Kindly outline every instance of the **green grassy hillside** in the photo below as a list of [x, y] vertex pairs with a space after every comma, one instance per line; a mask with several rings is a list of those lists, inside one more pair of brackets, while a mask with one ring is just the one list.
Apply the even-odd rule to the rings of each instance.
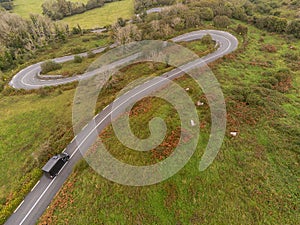
[[[39, 224], [102, 224], [258, 224], [299, 224], [299, 139], [300, 129], [299, 125], [300, 105], [299, 97], [300, 77], [297, 60], [290, 60], [289, 54], [299, 55], [298, 50], [291, 53], [289, 40], [285, 40], [278, 35], [267, 34], [249, 25], [248, 42], [241, 41], [239, 49], [236, 53], [210, 65], [222, 86], [227, 104], [228, 117], [227, 132], [222, 148], [213, 164], [204, 172], [198, 172], [198, 163], [209, 137], [209, 111], [207, 107], [198, 110], [201, 120], [201, 136], [197, 150], [189, 163], [175, 176], [159, 184], [147, 187], [128, 187], [113, 183], [99, 176], [83, 161], [78, 164], [73, 174], [68, 180], [41, 219]], [[136, 105], [136, 110], [131, 117], [132, 130], [143, 137], [148, 135], [147, 124], [151, 118], [159, 112], [170, 126], [176, 126], [175, 115], [171, 107], [156, 99], [147, 99]], [[114, 156], [130, 163], [144, 162], [153, 163], [162, 152], [140, 153], [133, 153], [122, 146], [113, 134], [113, 130], [110, 126], [102, 135], [104, 142]], [[195, 100], [200, 97], [194, 95], [195, 84], [189, 78], [181, 78], [177, 82], [184, 87], [191, 87], [190, 95]], [[185, 46], [199, 50], [199, 43], [194, 42]], [[291, 79], [279, 81], [282, 74], [288, 72]], [[269, 52], [264, 46], [271, 45], [276, 47], [276, 52]], [[236, 138], [230, 137], [229, 132], [235, 130], [240, 133]], [[126, 73], [132, 74], [143, 69], [130, 68]], [[176, 143], [176, 138], [165, 139], [166, 144]], [[300, 41], [296, 41], [292, 43], [296, 49], [300, 49]]]
[[[59, 88], [47, 88], [32, 92], [28, 91], [16, 91], [8, 86], [0, 95], [0, 112], [1, 116], [0, 125], [0, 169], [2, 173], [0, 180], [0, 225], [12, 213], [28, 192], [35, 184], [42, 174], [40, 169], [47, 160], [53, 155], [62, 151], [73, 138], [73, 133], [71, 121], [72, 115], [71, 111], [74, 93], [74, 86], [77, 84], [72, 84]], [[36, 62], [61, 56], [83, 52], [98, 47], [107, 45], [108, 42], [106, 38], [92, 34], [88, 34], [83, 36], [75, 36], [64, 43], [56, 43], [42, 49], [36, 54], [37, 58], [29, 61], [15, 70], [4, 73], [5, 79], [10, 80], [13, 75], [23, 68]]]

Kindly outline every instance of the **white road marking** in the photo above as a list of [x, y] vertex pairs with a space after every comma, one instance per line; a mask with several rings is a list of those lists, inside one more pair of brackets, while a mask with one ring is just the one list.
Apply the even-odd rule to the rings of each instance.
[[82, 129], [83, 130], [88, 126], [88, 122]]
[[74, 141], [77, 137], [77, 135], [72, 139], [71, 143], [74, 142]]
[[40, 182], [40, 179], [31, 190], [31, 193], [33, 191]]
[[14, 211], [14, 213], [19, 209], [24, 202], [24, 199]]
[[44, 195], [50, 187], [55, 180], [56, 178], [55, 176], [52, 181], [50, 183], [46, 188], [44, 191], [37, 200], [29, 211], [24, 217], [22, 221], [21, 221], [19, 225], [22, 225], [32, 211], [38, 203], [40, 200]]

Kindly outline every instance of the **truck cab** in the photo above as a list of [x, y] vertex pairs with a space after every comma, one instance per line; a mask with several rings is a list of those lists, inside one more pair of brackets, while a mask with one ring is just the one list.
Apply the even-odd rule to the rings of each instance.
[[70, 157], [67, 153], [63, 153], [56, 155], [51, 158], [45, 165], [42, 169], [45, 175], [51, 179], [53, 179], [59, 172], [68, 161]]

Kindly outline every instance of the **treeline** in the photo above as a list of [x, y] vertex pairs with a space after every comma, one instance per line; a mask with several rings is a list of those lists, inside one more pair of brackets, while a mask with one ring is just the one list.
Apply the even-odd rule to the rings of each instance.
[[[276, 16], [265, 16], [258, 14], [254, 5], [250, 1], [246, 1], [241, 4], [234, 4], [229, 1], [221, 0], [194, 0], [184, 1], [184, 4], [177, 4], [164, 8], [162, 12], [160, 13], [146, 15], [145, 10], [151, 6], [164, 3], [169, 5], [169, 1], [164, 2], [152, 1], [136, 0], [134, 5], [139, 6], [137, 9], [144, 11], [133, 19], [133, 24], [125, 28], [123, 23], [117, 23], [113, 28], [113, 37], [118, 43], [123, 44], [131, 41], [143, 39], [167, 39], [172, 36], [176, 32], [191, 28], [194, 28], [202, 26], [204, 21], [212, 21], [215, 27], [225, 28], [231, 25], [232, 19], [240, 20], [241, 21], [252, 24], [259, 28], [270, 32], [274, 32], [291, 35], [300, 38], [300, 20], [289, 21], [285, 18], [281, 18]], [[247, 27], [239, 25], [238, 33], [245, 35], [247, 32]]]
[[[263, 14], [271, 11], [271, 9], [277, 9], [280, 5], [275, 3], [258, 0], [249, 0], [245, 1], [241, 4], [236, 4], [228, 0], [189, 0], [187, 1], [183, 1], [187, 7], [183, 10], [185, 11], [179, 10], [176, 19], [176, 13], [169, 13], [166, 9], [159, 19], [161, 21], [153, 21], [154, 27], [160, 28], [162, 33], [169, 33], [170, 29], [178, 29], [178, 27], [184, 27], [188, 28], [190, 24], [200, 25], [200, 21], [213, 21], [213, 24], [217, 27], [221, 27], [225, 28], [231, 24], [230, 19], [236, 19], [255, 25], [257, 28], [271, 32], [292, 35], [300, 39], [300, 20], [296, 19], [289, 21], [288, 19], [279, 17], [275, 12], [274, 15], [267, 16]], [[135, 10], [142, 15], [145, 10], [155, 6], [160, 6], [174, 4], [174, 0], [135, 0]], [[266, 12], [264, 9], [266, 7]]]
[[0, 0], [0, 8], [2, 8], [6, 10], [12, 10], [13, 8], [13, 0]]
[[43, 14], [48, 16], [53, 20], [59, 20], [72, 15], [79, 14], [92, 9], [101, 7], [106, 3], [117, 1], [120, 1], [118, 0], [90, 0], [85, 4], [81, 2], [73, 2], [65, 0], [46, 0], [42, 5]]
[[271, 32], [281, 33], [285, 33], [290, 35], [294, 35], [296, 38], [300, 38], [300, 20], [296, 20], [288, 21], [287, 19], [274, 16], [263, 16], [259, 17], [254, 17], [252, 21], [253, 23], [257, 28], [265, 30]]
[[140, 13], [146, 10], [154, 7], [163, 6], [171, 5], [177, 2], [175, 1], [177, 0], [135, 0], [134, 6], [135, 12], [136, 13]]
[[61, 40], [65, 40], [69, 34], [69, 27], [52, 21], [48, 18], [40, 15], [31, 15], [29, 20], [26, 20], [15, 14], [4, 11], [0, 13], [0, 70], [4, 71], [12, 68], [16, 65], [25, 61], [29, 59], [28, 58], [33, 56], [35, 51], [40, 48], [44, 46], [50, 42]]
[[218, 27], [227, 27], [230, 23], [229, 19], [235, 19], [250, 23], [256, 26], [257, 28], [271, 32], [292, 35], [296, 37], [296, 38], [300, 38], [300, 20], [296, 19], [289, 21], [288, 19], [273, 15], [271, 16], [265, 16], [260, 13], [266, 13], [266, 11], [262, 11], [263, 6], [268, 6], [274, 9], [279, 7], [279, 5], [274, 3], [268, 2], [263, 2], [259, 0], [249, 0], [245, 2], [241, 5], [236, 5], [228, 1], [220, 0], [195, 0], [188, 3], [189, 8], [197, 9], [200, 16], [203, 20], [213, 20], [215, 25]]

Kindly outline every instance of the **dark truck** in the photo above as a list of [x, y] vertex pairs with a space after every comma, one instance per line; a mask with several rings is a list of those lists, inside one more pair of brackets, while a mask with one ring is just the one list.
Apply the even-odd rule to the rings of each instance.
[[70, 158], [68, 154], [66, 153], [61, 153], [61, 154], [54, 156], [48, 161], [42, 169], [42, 170], [46, 176], [52, 179], [57, 175], [64, 165], [69, 159]]

